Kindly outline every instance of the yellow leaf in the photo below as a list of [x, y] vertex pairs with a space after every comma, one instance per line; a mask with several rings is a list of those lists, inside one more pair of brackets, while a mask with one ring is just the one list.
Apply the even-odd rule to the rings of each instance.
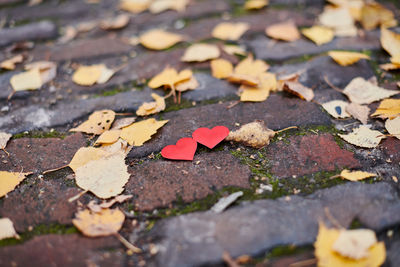
[[91, 237], [106, 236], [116, 234], [121, 228], [125, 219], [125, 215], [118, 209], [102, 209], [99, 213], [92, 212], [87, 209], [80, 211], [75, 214], [75, 219], [72, 220], [73, 224], [85, 235]]
[[386, 120], [385, 125], [385, 127], [389, 133], [390, 134], [394, 136], [399, 139], [400, 139], [400, 116], [397, 117], [393, 119], [390, 119]]
[[175, 84], [176, 84], [183, 81], [189, 80], [192, 76], [193, 73], [189, 70], [188, 69], [182, 70], [179, 74], [175, 69], [168, 67], [166, 67], [162, 72], [151, 79], [148, 84], [149, 87], [154, 89], [162, 86], [166, 86], [170, 88], [174, 88]]
[[109, 69], [103, 64], [101, 64], [101, 74], [97, 81], [96, 80], [97, 84], [103, 84], [107, 82], [108, 82], [109, 79], [114, 75], [115, 71], [111, 69]]
[[99, 110], [101, 111], [96, 111], [89, 116], [88, 120], [79, 125], [78, 127], [70, 129], [70, 131], [77, 132], [83, 132], [85, 133], [98, 135], [110, 129], [112, 123], [113, 123], [115, 116], [115, 112], [111, 110]]
[[400, 66], [400, 54], [397, 55], [390, 58], [391, 62], [392, 63]]
[[285, 82], [283, 89], [284, 90], [290, 92], [290, 93], [295, 95], [302, 99], [307, 100], [305, 101], [310, 101], [314, 98], [314, 94], [313, 90], [305, 86], [300, 83], [296, 82]]
[[164, 110], [166, 106], [164, 97], [162, 97], [154, 93], [151, 94], [152, 98], [156, 101], [152, 102], [146, 102], [141, 105], [136, 112], [137, 115], [140, 116], [144, 116], [154, 114]]
[[57, 69], [57, 64], [53, 62], [47, 61], [36, 61], [38, 62], [33, 62], [25, 65], [25, 69], [27, 70], [38, 69], [40, 74], [42, 85], [50, 81], [55, 78]]
[[166, 49], [176, 44], [177, 43], [182, 41], [183, 39], [182, 35], [172, 33], [159, 29], [156, 29], [148, 31], [139, 37], [139, 42], [144, 46], [149, 49], [157, 50], [161, 50]]
[[350, 143], [357, 146], [365, 148], [373, 148], [377, 146], [384, 137], [384, 135], [380, 132], [375, 130], [371, 130], [367, 127], [363, 125], [362, 124], [359, 128], [353, 129], [352, 133], [346, 135], [342, 134], [338, 134], [341, 138]]
[[68, 166], [69, 166], [75, 173], [78, 168], [83, 166], [87, 164], [87, 163], [91, 161], [100, 159], [110, 155], [111, 153], [102, 149], [93, 147], [81, 147], [75, 154]]
[[121, 14], [114, 18], [104, 20], [100, 22], [100, 27], [105, 30], [113, 30], [120, 29], [126, 27], [130, 20], [130, 16], [126, 14]]
[[6, 69], [9, 70], [14, 70], [17, 63], [21, 63], [24, 59], [23, 55], [21, 54], [19, 54], [7, 60], [2, 61], [0, 64], [0, 68]]
[[197, 80], [193, 75], [189, 80], [187, 80], [180, 82], [176, 83], [175, 87], [176, 91], [181, 92], [189, 90], [193, 90], [197, 88], [199, 85], [199, 84]]
[[268, 70], [269, 66], [268, 64], [261, 60], [254, 60], [252, 55], [249, 55], [248, 57], [243, 60], [234, 68], [234, 72], [235, 74], [248, 75], [255, 77], [263, 73]]
[[381, 28], [381, 36], [380, 41], [382, 46], [391, 56], [395, 58], [399, 56], [400, 56], [400, 35], [385, 28]]
[[371, 116], [378, 116], [382, 118], [394, 118], [400, 115], [400, 99], [386, 99], [382, 101], [379, 106], [376, 110]]
[[142, 146], [146, 141], [150, 140], [152, 135], [156, 133], [158, 129], [165, 125], [169, 120], [156, 121], [153, 117], [149, 119], [134, 123], [131, 125], [122, 129], [121, 138], [127, 141], [130, 145], [137, 146]]
[[325, 103], [321, 105], [329, 114], [335, 118], [347, 118], [351, 116], [346, 112], [346, 109], [348, 104], [347, 102], [339, 100], [334, 100]]
[[246, 56], [246, 52], [245, 49], [240, 46], [234, 45], [224, 45], [223, 48], [224, 52], [225, 52], [231, 55], [239, 55]]
[[5, 149], [6, 146], [9, 140], [12, 136], [13, 135], [4, 132], [0, 132], [0, 149]]
[[120, 9], [128, 11], [135, 14], [140, 13], [146, 10], [147, 10], [151, 3], [151, 0], [122, 0], [120, 3]]
[[237, 83], [254, 87], [259, 85], [259, 79], [256, 77], [250, 75], [240, 74], [238, 74], [234, 73], [230, 75], [227, 80], [230, 82], [235, 83]]
[[[339, 266], [344, 267], [377, 267], [383, 264], [385, 260], [386, 254], [385, 247], [383, 242], [379, 242], [374, 244], [368, 248], [368, 256], [364, 258], [356, 260], [351, 258], [345, 257], [338, 253], [332, 248], [340, 236], [342, 231], [346, 230], [333, 229], [329, 229], [324, 225], [320, 223], [317, 239], [314, 245], [315, 247], [315, 255], [318, 261], [318, 266], [331, 267], [335, 267]], [[349, 240], [349, 238], [345, 238], [345, 240]], [[365, 245], [361, 243], [361, 247]], [[347, 245], [349, 245], [347, 241]]]
[[154, 14], [157, 14], [170, 9], [173, 10], [177, 10], [175, 11], [181, 12], [185, 11], [187, 4], [188, 6], [189, 0], [156, 0], [149, 6], [149, 11]]
[[369, 107], [365, 105], [361, 105], [356, 103], [351, 103], [346, 106], [346, 113], [347, 111], [350, 115], [364, 124], [367, 124], [368, 116], [370, 112], [370, 108]]
[[356, 77], [346, 86], [343, 92], [350, 100], [352, 102], [359, 104], [369, 104], [373, 102], [378, 101], [382, 99], [387, 98], [400, 93], [400, 91], [388, 90], [375, 85], [361, 77]]
[[186, 50], [184, 54], [181, 59], [181, 61], [188, 62], [201, 62], [217, 58], [220, 56], [220, 52], [217, 46], [216, 45], [208, 44], [195, 44], [186, 49]]
[[275, 131], [268, 129], [262, 121], [255, 121], [244, 125], [239, 129], [235, 131], [231, 131], [225, 140], [239, 142], [251, 147], [260, 148], [269, 144], [271, 138], [273, 138], [275, 134]]
[[335, 60], [336, 62], [342, 66], [346, 66], [351, 65], [357, 62], [361, 59], [370, 59], [370, 57], [362, 53], [355, 52], [341, 51], [329, 51], [328, 54], [331, 58]]
[[31, 70], [20, 73], [12, 76], [10, 80], [10, 82], [14, 90], [15, 91], [34, 90], [38, 89], [42, 86], [42, 82], [41, 75], [39, 69], [36, 68]]
[[0, 240], [7, 238], [19, 238], [19, 236], [16, 232], [14, 228], [13, 223], [9, 218], [0, 218]]
[[26, 174], [27, 175], [31, 173], [10, 172], [4, 171], [0, 171], [0, 198], [4, 196], [8, 193], [14, 190], [15, 188], [20, 182], [26, 178]]
[[260, 9], [268, 5], [269, 4], [269, 0], [249, 0], [245, 2], [244, 8], [247, 10], [253, 10]]
[[376, 176], [377, 175], [372, 173], [360, 171], [355, 171], [343, 170], [340, 174], [341, 178], [346, 179], [352, 181], [359, 181], [368, 178]]
[[266, 35], [272, 38], [285, 41], [292, 42], [297, 40], [300, 39], [300, 34], [296, 26], [293, 21], [288, 21], [286, 22], [280, 23], [272, 25], [266, 28]]
[[321, 26], [313, 26], [313, 27], [301, 30], [302, 34], [311, 40], [318, 45], [323, 45], [321, 44], [329, 43], [334, 37], [334, 32], [329, 28]]
[[215, 26], [212, 32], [212, 36], [219, 39], [226, 40], [237, 41], [250, 27], [248, 23], [239, 22], [237, 23], [222, 22]]
[[115, 120], [112, 126], [111, 130], [114, 130], [121, 129], [132, 124], [136, 119], [136, 117], [126, 117], [128, 118], [123, 118]]
[[273, 91], [276, 89], [277, 83], [275, 74], [269, 73], [263, 73], [258, 76], [260, 82], [258, 87], [251, 87], [243, 85], [240, 87], [239, 91], [243, 91], [240, 96], [240, 100], [243, 101], [259, 102], [264, 101], [267, 99], [271, 91]]
[[100, 64], [96, 65], [88, 66], [80, 66], [74, 73], [72, 77], [73, 82], [79, 85], [86, 86], [91, 86], [95, 84], [99, 79], [102, 76], [103, 66]]
[[340, 230], [339, 236], [333, 244], [332, 249], [341, 255], [348, 258], [358, 260], [365, 258], [369, 256], [369, 248], [378, 242], [375, 234], [372, 230], [366, 229], [356, 229], [354, 230]]
[[319, 20], [321, 25], [334, 30], [336, 36], [357, 36], [357, 29], [354, 23], [355, 23], [353, 18], [350, 13], [350, 9], [341, 7], [337, 8], [328, 7], [324, 9], [324, 12], [319, 16]]
[[388, 64], [380, 64], [379, 67], [384, 70], [387, 71], [396, 70], [400, 69], [400, 64], [386, 63]]
[[216, 59], [212, 60], [210, 65], [211, 65], [212, 76], [219, 79], [223, 79], [227, 78], [231, 75], [233, 71], [233, 67], [232, 63], [227, 60], [223, 59]]
[[361, 23], [363, 27], [367, 30], [372, 30], [376, 28], [376, 27], [380, 25], [384, 27], [392, 27], [397, 25], [397, 22], [394, 17], [394, 13], [392, 11], [385, 8], [381, 5], [375, 2], [376, 3], [367, 3], [362, 7], [361, 14]]
[[103, 132], [96, 141], [95, 144], [110, 144], [115, 143], [119, 139], [121, 132], [121, 130], [109, 130], [104, 132]]

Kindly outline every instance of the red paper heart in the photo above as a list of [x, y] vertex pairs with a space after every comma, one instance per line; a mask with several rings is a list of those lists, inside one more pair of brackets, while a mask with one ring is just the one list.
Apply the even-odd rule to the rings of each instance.
[[192, 136], [195, 141], [208, 147], [211, 149], [213, 148], [227, 137], [229, 133], [229, 129], [227, 127], [223, 126], [217, 126], [211, 129], [207, 128], [199, 128], [193, 132]]
[[197, 142], [191, 138], [181, 138], [181, 139], [177, 141], [176, 145], [169, 145], [163, 148], [161, 152], [161, 154], [164, 158], [176, 160], [193, 160], [193, 158], [197, 148]]

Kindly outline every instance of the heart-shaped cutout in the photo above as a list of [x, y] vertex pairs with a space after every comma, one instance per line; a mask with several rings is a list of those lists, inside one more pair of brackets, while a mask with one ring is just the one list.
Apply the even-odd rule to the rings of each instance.
[[169, 145], [165, 147], [162, 149], [161, 154], [164, 158], [175, 160], [193, 160], [197, 147], [197, 142], [191, 138], [182, 138], [177, 141], [176, 145]]
[[223, 126], [215, 126], [215, 127], [211, 129], [207, 128], [199, 128], [193, 132], [192, 136], [194, 140], [201, 144], [206, 146], [211, 149], [213, 148], [222, 141], [229, 135], [229, 130], [227, 127]]

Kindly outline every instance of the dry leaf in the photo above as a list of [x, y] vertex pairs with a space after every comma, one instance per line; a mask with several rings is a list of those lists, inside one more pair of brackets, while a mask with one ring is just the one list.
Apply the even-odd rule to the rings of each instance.
[[148, 9], [152, 1], [150, 0], [122, 0], [120, 3], [120, 9], [128, 11], [135, 14], [140, 13]]
[[345, 169], [340, 173], [340, 177], [347, 180], [354, 181], [359, 181], [368, 178], [376, 176], [377, 175], [372, 173], [360, 171], [350, 171]]
[[0, 198], [4, 196], [8, 193], [14, 190], [17, 185], [23, 180], [24, 180], [29, 173], [14, 172], [0, 171]]
[[174, 88], [177, 83], [189, 80], [192, 76], [193, 74], [191, 70], [185, 69], [178, 73], [175, 69], [168, 67], [166, 67], [163, 71], [155, 76], [149, 81], [148, 85], [149, 87], [154, 89], [162, 86], [166, 86], [170, 88]]
[[311, 40], [318, 45], [322, 45], [323, 44], [328, 43], [333, 40], [334, 36], [334, 31], [329, 28], [321, 26], [313, 26], [313, 27], [301, 30], [304, 36], [305, 36]]
[[247, 10], [253, 10], [260, 9], [268, 5], [269, 4], [269, 0], [249, 0], [245, 2], [244, 8]]
[[392, 11], [385, 8], [381, 5], [375, 2], [371, 3], [367, 3], [362, 7], [361, 14], [361, 23], [364, 28], [364, 29], [371, 30], [375, 29], [376, 27], [380, 25], [384, 27], [392, 27], [397, 25], [397, 22], [394, 17], [394, 13]]
[[275, 131], [268, 129], [262, 121], [256, 121], [249, 123], [242, 126], [238, 130], [230, 132], [226, 140], [231, 141], [239, 142], [251, 147], [260, 148], [265, 146], [269, 144], [271, 138], [273, 138], [275, 134]]
[[112, 144], [118, 141], [119, 138], [121, 133], [121, 130], [109, 130], [104, 132], [103, 132], [96, 141], [95, 144]]
[[8, 238], [19, 238], [19, 236], [16, 232], [14, 228], [13, 223], [9, 218], [0, 218], [0, 240]]
[[121, 29], [127, 26], [130, 20], [130, 16], [126, 14], [121, 14], [114, 18], [104, 20], [100, 22], [100, 27], [104, 30], [114, 30]]
[[325, 8], [324, 12], [319, 16], [319, 20], [322, 26], [330, 28], [334, 30], [336, 36], [357, 36], [357, 28], [355, 27], [354, 20], [348, 8], [341, 8], [343, 7], [335, 8], [329, 7]]
[[400, 117], [395, 117], [397, 118], [391, 119], [386, 120], [385, 125], [386, 130], [392, 135], [399, 139], [400, 139]]
[[144, 116], [154, 114], [164, 110], [166, 106], [164, 97], [158, 95], [154, 93], [151, 94], [152, 98], [156, 101], [152, 102], [146, 102], [141, 105], [136, 112], [137, 115], [140, 116]]
[[213, 59], [210, 64], [211, 66], [212, 76], [219, 79], [223, 79], [227, 78], [231, 75], [233, 71], [233, 67], [232, 63], [227, 60], [223, 59]]
[[112, 153], [101, 148], [89, 147], [81, 147], [75, 154], [68, 166], [69, 166], [75, 173], [78, 168], [83, 166], [87, 164], [89, 162], [93, 160], [97, 160], [108, 156]]
[[268, 36], [275, 39], [280, 40], [291, 42], [295, 41], [299, 39], [300, 39], [300, 33], [297, 28], [297, 27], [293, 21], [288, 21], [286, 22], [280, 23], [272, 25], [266, 28], [266, 32], [267, 36]]
[[15, 91], [31, 90], [35, 90], [39, 89], [42, 85], [42, 81], [41, 76], [39, 69], [36, 68], [29, 71], [22, 72], [18, 74], [13, 75], [10, 80], [10, 83]]
[[176, 91], [181, 92], [183, 92], [188, 90], [192, 90], [196, 89], [199, 85], [199, 84], [197, 80], [193, 75], [189, 80], [178, 82], [175, 86]]
[[381, 118], [394, 118], [400, 115], [400, 99], [386, 99], [382, 101], [379, 106], [376, 110], [371, 116], [378, 116]]
[[233, 73], [233, 74], [230, 75], [227, 80], [232, 83], [236, 83], [245, 85], [255, 87], [259, 85], [259, 79], [256, 77], [250, 75], [238, 74]]
[[363, 125], [362, 124], [359, 128], [353, 129], [352, 133], [346, 135], [342, 134], [338, 134], [341, 138], [350, 143], [357, 146], [365, 148], [375, 148], [380, 142], [384, 137], [384, 136], [381, 132], [374, 130], [372, 130], [367, 127]]
[[157, 50], [161, 50], [169, 48], [177, 43], [181, 42], [183, 39], [182, 35], [172, 33], [159, 29], [154, 29], [142, 34], [139, 38], [139, 42], [144, 46], [149, 49]]
[[103, 209], [99, 212], [92, 212], [87, 209], [80, 211], [75, 214], [75, 219], [72, 220], [73, 224], [85, 235], [91, 237], [95, 237], [112, 235], [118, 233], [122, 226], [125, 219], [125, 214], [118, 209]]
[[131, 125], [122, 129], [121, 138], [127, 141], [130, 145], [137, 146], [142, 146], [146, 141], [150, 140], [152, 135], [156, 133], [158, 129], [165, 125], [169, 121], [167, 120], [158, 121], [153, 118], [134, 123]]
[[375, 234], [372, 230], [366, 229], [356, 229], [354, 230], [340, 230], [339, 236], [333, 244], [332, 249], [343, 256], [348, 258], [357, 260], [368, 257], [369, 253], [369, 248], [378, 242]]
[[234, 45], [224, 45], [223, 47], [223, 51], [231, 55], [239, 55], [246, 56], [246, 50], [240, 46]]
[[109, 201], [101, 203], [99, 206], [104, 209], [107, 208], [109, 208], [116, 203], [122, 203], [129, 199], [130, 199], [134, 196], [132, 195], [119, 195]]
[[276, 89], [277, 83], [275, 74], [269, 73], [263, 73], [258, 76], [258, 78], [260, 82], [258, 87], [252, 87], [244, 85], [242, 85], [239, 89], [239, 91], [242, 91], [240, 95], [240, 101], [246, 102], [247, 101], [254, 102], [258, 102], [265, 101], [268, 97], [271, 91], [277, 90]]
[[[347, 234], [342, 234], [342, 232], [347, 230], [335, 229], [329, 229], [324, 225], [320, 223], [317, 239], [314, 245], [315, 247], [315, 254], [318, 260], [318, 266], [331, 267], [335, 267], [339, 266], [344, 267], [378, 267], [384, 263], [386, 255], [385, 247], [383, 242], [378, 242], [371, 245], [368, 249], [366, 258], [356, 260], [340, 254], [333, 249], [337, 240], [342, 246], [344, 241], [346, 250], [345, 254], [354, 256], [355, 255], [359, 255], [360, 251], [364, 251], [366, 245], [371, 242], [367, 243], [366, 240], [371, 240], [369, 239], [355, 237], [351, 234], [346, 237]], [[361, 239], [365, 241], [360, 242], [355, 242]], [[338, 251], [344, 251], [341, 247]], [[345, 236], [340, 238], [341, 234]]]
[[53, 62], [47, 61], [36, 61], [38, 62], [33, 62], [29, 64], [25, 65], [25, 69], [29, 71], [29, 70], [38, 69], [40, 74], [42, 85], [54, 79], [56, 75], [57, 71], [57, 64]]
[[297, 96], [302, 99], [307, 100], [305, 101], [310, 101], [314, 98], [314, 94], [313, 90], [297, 82], [285, 82], [283, 89]]
[[322, 105], [322, 106], [329, 114], [335, 118], [346, 118], [350, 117], [350, 113], [349, 115], [346, 111], [348, 104], [347, 102], [339, 100], [332, 100], [334, 101], [327, 102], [323, 104]]
[[219, 39], [226, 40], [236, 41], [240, 39], [240, 38], [250, 27], [248, 23], [239, 22], [235, 23], [225, 22], [221, 22], [223, 23], [219, 23], [217, 26], [216, 25], [212, 31], [212, 36]]
[[276, 91], [283, 91], [283, 88], [286, 82], [298, 82], [299, 78], [301, 74], [301, 72], [295, 72], [297, 73], [288, 74], [290, 75], [279, 76], [279, 78], [277, 82], [277, 87]]
[[220, 51], [216, 45], [208, 44], [194, 44], [185, 50], [185, 52], [181, 59], [181, 61], [188, 62], [201, 62], [217, 58], [220, 56]]
[[381, 36], [380, 41], [382, 46], [393, 58], [397, 58], [400, 54], [400, 34], [391, 31], [385, 28], [381, 28]]
[[22, 54], [19, 54], [7, 60], [2, 61], [0, 64], [0, 68], [6, 69], [9, 70], [14, 70], [17, 63], [19, 63], [23, 62], [24, 58]]
[[367, 124], [368, 117], [370, 112], [370, 108], [368, 106], [360, 105], [356, 103], [351, 103], [347, 105], [346, 110], [350, 115], [364, 124]]
[[5, 149], [6, 146], [9, 140], [12, 136], [13, 135], [4, 132], [0, 132], [0, 149]]
[[157, 14], [170, 9], [171, 10], [175, 10], [179, 12], [181, 12], [185, 11], [187, 4], [188, 6], [189, 0], [156, 0], [149, 6], [149, 11], [154, 14]]
[[115, 112], [111, 110], [99, 110], [101, 111], [96, 111], [92, 113], [89, 117], [87, 121], [84, 122], [77, 127], [72, 129], [70, 129], [70, 131], [77, 132], [83, 132], [85, 133], [98, 135], [110, 129], [112, 123], [113, 123], [115, 116]]
[[399, 91], [388, 90], [377, 86], [368, 81], [361, 77], [356, 77], [347, 85], [343, 92], [350, 100], [352, 102], [359, 104], [369, 104], [373, 102], [378, 101], [382, 99], [387, 98], [400, 93]]
[[78, 32], [76, 28], [72, 26], [66, 26], [66, 27], [62, 29], [63, 33], [62, 35], [58, 40], [58, 42], [63, 44], [68, 42], [72, 40], [77, 36]]
[[91, 86], [95, 84], [95, 83], [102, 84], [107, 82], [112, 76], [115, 72], [113, 70], [109, 69], [103, 64], [96, 64], [98, 65], [84, 66], [80, 66], [74, 73], [72, 77], [73, 82], [74, 82], [79, 85], [86, 86]]
[[364, 5], [364, 0], [350, 0], [352, 1], [344, 0], [328, 0], [328, 1], [337, 7], [346, 8], [348, 9], [353, 19], [358, 21], [361, 20], [361, 16], [362, 8]]
[[351, 65], [357, 62], [361, 59], [370, 59], [370, 57], [362, 53], [355, 52], [341, 51], [329, 51], [328, 54], [332, 59], [342, 66], [346, 66]]
[[111, 130], [114, 130], [121, 129], [132, 124], [136, 119], [136, 117], [126, 117], [128, 118], [123, 118], [115, 120], [112, 126]]
[[243, 60], [234, 68], [234, 72], [235, 74], [248, 75], [255, 77], [268, 70], [269, 66], [268, 64], [261, 60], [254, 60], [252, 55], [249, 55], [248, 57]]
[[101, 64], [101, 74], [98, 80], [97, 79], [97, 84], [103, 84], [109, 81], [109, 80], [115, 73], [115, 71], [111, 69], [109, 69], [103, 64]]

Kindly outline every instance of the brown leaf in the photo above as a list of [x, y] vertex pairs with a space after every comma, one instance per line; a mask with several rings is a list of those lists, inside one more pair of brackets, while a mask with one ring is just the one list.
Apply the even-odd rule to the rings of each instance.
[[313, 90], [297, 82], [285, 82], [283, 89], [289, 92], [290, 93], [295, 95], [302, 99], [307, 100], [305, 101], [310, 101], [314, 98], [314, 94]]
[[239, 129], [235, 131], [231, 131], [226, 139], [226, 140], [231, 141], [239, 142], [251, 147], [260, 148], [265, 146], [269, 144], [271, 138], [273, 138], [275, 134], [275, 131], [268, 129], [262, 121], [255, 121], [244, 125]]

